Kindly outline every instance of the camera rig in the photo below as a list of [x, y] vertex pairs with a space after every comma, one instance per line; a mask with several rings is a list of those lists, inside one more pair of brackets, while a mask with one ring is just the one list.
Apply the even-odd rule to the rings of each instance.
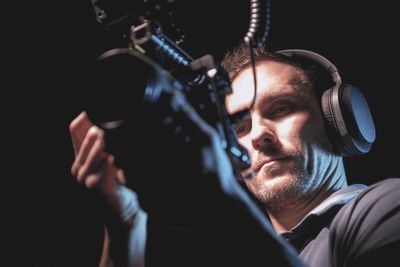
[[[225, 96], [231, 93], [231, 89], [229, 77], [223, 68], [215, 63], [213, 56], [208, 54], [196, 59], [193, 58], [179, 46], [184, 42], [185, 37], [175, 21], [174, 16], [176, 0], [92, 0], [92, 5], [94, 9], [97, 21], [108, 31], [118, 35], [124, 39], [126, 47], [109, 50], [98, 57], [97, 76], [98, 82], [111, 88], [115, 88], [119, 82], [122, 91], [115, 90], [106, 96], [108, 102], [112, 99], [119, 103], [112, 111], [106, 111], [100, 106], [94, 109], [89, 114], [94, 122], [104, 129], [115, 131], [121, 124], [126, 123], [128, 118], [132, 118], [132, 112], [143, 113], [137, 106], [150, 105], [158, 105], [157, 109], [163, 115], [159, 122], [163, 125], [168, 124], [174, 133], [179, 133], [184, 142], [191, 142], [193, 133], [180, 117], [172, 108], [163, 109], [161, 103], [166, 94], [170, 96], [179, 93], [181, 101], [187, 101], [206, 122], [217, 130], [237, 177], [242, 178], [240, 172], [250, 167], [250, 160], [245, 150], [238, 144], [233, 125], [249, 112], [247, 110], [233, 116], [228, 114], [225, 104]], [[251, 17], [249, 30], [245, 37], [246, 42], [259, 45], [265, 41], [268, 35], [269, 25], [269, 1], [263, 2], [251, 0]], [[123, 103], [128, 98], [126, 90], [135, 90], [135, 103]], [[258, 35], [258, 29], [262, 21], [264, 31]], [[120, 72], [117, 77], [110, 72]], [[136, 106], [134, 111], [130, 108], [132, 104]], [[268, 12], [259, 12], [263, 7]], [[103, 80], [106, 76], [108, 81]]]

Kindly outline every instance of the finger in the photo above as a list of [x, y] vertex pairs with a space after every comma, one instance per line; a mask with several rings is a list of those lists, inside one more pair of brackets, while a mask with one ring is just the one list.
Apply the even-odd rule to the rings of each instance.
[[87, 188], [92, 188], [96, 186], [104, 193], [108, 192], [112, 192], [117, 184], [116, 178], [117, 172], [117, 170], [114, 163], [114, 158], [112, 155], [108, 154], [105, 158], [103, 162], [98, 166], [98, 168], [97, 172], [103, 174], [102, 176], [88, 175], [87, 179], [85, 179], [85, 184]]
[[127, 183], [126, 181], [126, 177], [124, 171], [122, 169], [118, 169], [117, 172], [117, 179], [119, 183], [126, 185]]
[[98, 169], [99, 164], [103, 162], [105, 157], [107, 157], [108, 153], [104, 152], [103, 147], [104, 149], [104, 141], [102, 138], [98, 138], [89, 152], [85, 160], [83, 165], [79, 168], [77, 175], [77, 180], [82, 183], [85, 179], [85, 177], [92, 173]]
[[77, 154], [79, 150], [87, 132], [93, 124], [89, 119], [86, 113], [87, 112], [82, 112], [70, 123], [69, 128], [75, 155]]
[[91, 189], [99, 185], [101, 181], [105, 179], [106, 170], [105, 172], [107, 157], [108, 156], [104, 155], [100, 157], [100, 159], [98, 164], [97, 164], [96, 168], [93, 168], [92, 172], [87, 174], [86, 176], [78, 177], [81, 179], [77, 179], [78, 183], [83, 184], [87, 187], [85, 188]]
[[97, 140], [99, 140], [100, 139], [103, 143], [104, 135], [103, 131], [96, 127], [97, 126], [92, 126], [87, 132], [87, 133], [84, 140], [83, 141], [77, 154], [76, 153], [76, 158], [71, 168], [71, 172], [74, 177], [76, 177], [78, 171], [85, 162], [87, 159], [88, 155], [93, 148], [92, 148]]

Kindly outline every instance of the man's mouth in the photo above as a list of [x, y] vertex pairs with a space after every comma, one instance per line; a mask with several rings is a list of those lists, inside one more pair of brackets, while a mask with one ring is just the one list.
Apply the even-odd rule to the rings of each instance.
[[267, 158], [260, 161], [256, 163], [255, 167], [253, 168], [254, 172], [258, 173], [263, 166], [267, 166], [272, 165], [280, 161], [282, 161], [288, 159], [288, 157], [281, 157], [279, 158]]

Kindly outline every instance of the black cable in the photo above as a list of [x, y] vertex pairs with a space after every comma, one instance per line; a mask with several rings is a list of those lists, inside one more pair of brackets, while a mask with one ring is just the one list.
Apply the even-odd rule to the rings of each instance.
[[[257, 92], [257, 81], [255, 65], [256, 67], [255, 58], [253, 49], [255, 46], [259, 48], [263, 46], [267, 40], [269, 36], [270, 27], [271, 9], [271, 0], [264, 0], [263, 6], [261, 0], [250, 0], [250, 23], [249, 28], [244, 38], [244, 40], [248, 47], [251, 66], [252, 67], [254, 86], [254, 95], [253, 100], [249, 108], [250, 109], [254, 106], [256, 98]], [[263, 31], [261, 35], [257, 34], [260, 26], [261, 19], [263, 19]], [[262, 11], [264, 6], [264, 15]]]
[[250, 111], [253, 107], [255, 103], [257, 94], [257, 81], [256, 72], [255, 57], [253, 49], [253, 44], [254, 40], [250, 39], [248, 39], [248, 42], [246, 39], [246, 43], [248, 47], [249, 51], [250, 60], [253, 74], [254, 90], [254, 94], [252, 102], [250, 106], [249, 105], [249, 109]]

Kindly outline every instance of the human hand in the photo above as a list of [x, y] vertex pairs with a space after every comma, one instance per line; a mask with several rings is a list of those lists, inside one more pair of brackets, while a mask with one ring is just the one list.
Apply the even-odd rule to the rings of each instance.
[[104, 194], [109, 194], [116, 190], [117, 183], [116, 178], [118, 173], [121, 173], [115, 165], [113, 156], [104, 150], [105, 145], [104, 136], [104, 131], [94, 125], [90, 120], [85, 111], [83, 112], [70, 123], [69, 128], [75, 155], [75, 159], [71, 168], [71, 173], [78, 183], [82, 184], [89, 189], [97, 189]]

